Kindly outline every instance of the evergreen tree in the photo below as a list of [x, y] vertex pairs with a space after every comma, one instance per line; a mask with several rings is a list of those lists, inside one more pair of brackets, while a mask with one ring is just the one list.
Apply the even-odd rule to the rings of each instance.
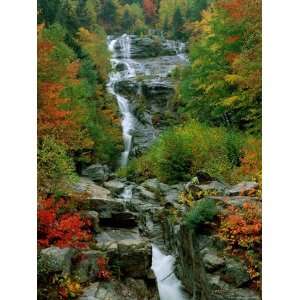
[[134, 16], [131, 15], [127, 9], [124, 13], [123, 18], [122, 16], [121, 24], [122, 28], [126, 30], [126, 31], [130, 31], [132, 28], [135, 22], [135, 20]]
[[116, 13], [117, 8], [112, 0], [105, 0], [103, 4], [101, 17], [104, 23], [109, 24], [114, 24], [116, 19], [117, 11]]
[[183, 31], [182, 33], [184, 21], [181, 11], [179, 7], [177, 7], [173, 16], [173, 37], [176, 39], [182, 39], [184, 36]]
[[91, 25], [92, 24], [91, 17], [90, 17], [86, 6], [87, 2], [86, 0], [79, 0], [79, 2], [76, 11], [78, 22], [80, 27], [82, 27], [89, 28]]

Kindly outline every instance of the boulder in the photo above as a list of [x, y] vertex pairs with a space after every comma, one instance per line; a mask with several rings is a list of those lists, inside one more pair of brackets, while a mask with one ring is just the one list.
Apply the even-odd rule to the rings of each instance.
[[168, 190], [165, 194], [165, 202], [168, 203], [173, 204], [178, 203], [179, 197], [179, 191], [176, 189], [170, 189], [172, 190]]
[[165, 193], [171, 190], [172, 188], [172, 187], [159, 181], [157, 178], [152, 178], [143, 182], [141, 185], [150, 191], [156, 193]]
[[203, 261], [205, 269], [210, 272], [214, 271], [218, 269], [219, 269], [225, 265], [225, 260], [222, 258], [213, 253], [206, 253], [203, 257]]
[[207, 281], [209, 288], [211, 288], [213, 290], [219, 290], [223, 291], [227, 289], [229, 289], [230, 285], [225, 282], [221, 280], [220, 275], [215, 275], [207, 274]]
[[103, 218], [111, 218], [113, 213], [117, 212], [121, 212], [125, 211], [125, 206], [123, 202], [121, 200], [117, 199], [90, 199], [90, 208], [98, 212], [99, 213], [100, 221], [102, 217]]
[[136, 278], [140, 278], [147, 277], [147, 274], [151, 266], [151, 256], [152, 258], [151, 244], [145, 240], [139, 239], [137, 240], [129, 239], [127, 240], [121, 240], [118, 244], [119, 253], [120, 257], [120, 264], [121, 272], [126, 276]]
[[256, 182], [242, 182], [232, 187], [226, 191], [226, 195], [229, 196], [255, 196], [259, 187], [258, 183]]
[[62, 249], [57, 247], [51, 246], [53, 247], [46, 248], [41, 250], [39, 261], [39, 264], [45, 266], [47, 270], [47, 272], [61, 272], [67, 274], [69, 274], [71, 270], [71, 265], [72, 265], [71, 261], [72, 257], [76, 254], [76, 250], [72, 248], [64, 248]]
[[133, 229], [125, 229], [121, 228], [117, 229], [107, 228], [102, 233], [97, 235], [95, 238], [97, 242], [97, 247], [103, 251], [106, 251], [111, 259], [110, 260], [112, 264], [117, 263], [120, 269], [121, 274], [127, 277], [140, 278], [146, 278], [150, 269], [151, 265], [151, 258], [152, 254], [151, 249], [151, 245], [148, 240], [143, 239], [140, 235], [137, 228]]
[[111, 193], [109, 190], [102, 187], [96, 184], [90, 179], [86, 177], [80, 177], [78, 183], [77, 181], [74, 185], [74, 190], [78, 192], [84, 192], [89, 194], [89, 199], [110, 199], [111, 197]]
[[247, 269], [246, 265], [241, 263], [241, 262], [231, 258], [226, 259], [226, 264], [225, 269], [223, 273], [223, 280], [235, 286], [235, 287], [239, 287], [246, 283], [250, 280], [250, 277], [247, 271]]
[[139, 192], [140, 196], [146, 200], [156, 200], [156, 195], [152, 192], [149, 191], [142, 186], [139, 186], [135, 189]]
[[110, 170], [108, 166], [107, 165], [97, 164], [93, 164], [82, 171], [82, 175], [85, 176], [86, 176], [95, 181], [98, 181], [103, 182], [109, 179]]
[[112, 192], [116, 194], [117, 194], [121, 193], [124, 189], [125, 188], [125, 184], [124, 183], [120, 181], [115, 179], [116, 180], [112, 180], [105, 182], [103, 183], [105, 184], [103, 184], [105, 188], [106, 188]]

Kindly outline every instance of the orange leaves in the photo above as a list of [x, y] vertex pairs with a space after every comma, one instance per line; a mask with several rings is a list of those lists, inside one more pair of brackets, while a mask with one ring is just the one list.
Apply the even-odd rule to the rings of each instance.
[[228, 207], [228, 215], [222, 217], [221, 228], [220, 226], [219, 237], [228, 242], [231, 249], [233, 250], [240, 247], [248, 249], [251, 248], [255, 248], [261, 244], [261, 231], [262, 227], [261, 220], [261, 209], [256, 205], [245, 202], [242, 209], [232, 206]]
[[240, 39], [240, 36], [238, 35], [232, 35], [234, 36], [229, 36], [226, 40], [226, 42], [230, 44], [235, 42]]
[[240, 21], [246, 14], [247, 12], [245, 8], [246, 8], [246, 2], [249, 0], [224, 0], [221, 2], [220, 0], [219, 5], [219, 6], [223, 8], [224, 10], [228, 12], [229, 16], [234, 20], [236, 21]]
[[143, 0], [143, 5], [144, 11], [146, 15], [146, 16], [150, 17], [153, 17], [155, 15], [156, 11], [156, 6], [154, 0]]
[[[242, 208], [231, 206], [228, 207], [228, 214], [221, 217], [221, 224], [217, 235], [222, 240], [226, 242], [228, 246], [227, 249], [232, 254], [238, 256], [246, 261], [248, 268], [248, 272], [257, 289], [260, 285], [260, 278], [259, 280], [260, 272], [259, 265], [261, 258], [262, 228], [261, 215], [261, 207], [256, 204], [245, 202]], [[254, 256], [250, 253], [255, 253], [255, 256]]]
[[76, 61], [71, 62], [67, 67], [66, 73], [69, 80], [71, 84], [79, 84], [80, 82], [77, 78], [79, 71], [80, 67], [80, 63], [77, 59]]

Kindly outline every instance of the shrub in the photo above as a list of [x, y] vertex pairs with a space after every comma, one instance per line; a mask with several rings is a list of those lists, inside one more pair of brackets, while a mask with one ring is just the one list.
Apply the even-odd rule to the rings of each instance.
[[218, 212], [216, 205], [214, 201], [209, 199], [204, 199], [202, 200], [197, 202], [195, 206], [186, 214], [185, 219], [184, 217], [185, 222], [189, 228], [195, 230], [199, 229], [199, 227], [207, 222], [213, 221], [213, 220], [216, 216]]
[[226, 242], [227, 246], [226, 251], [235, 256], [242, 258], [246, 263], [248, 268], [248, 272], [256, 288], [260, 288], [261, 259], [262, 233], [261, 207], [257, 204], [246, 203], [240, 208], [233, 206], [229, 206], [227, 214], [221, 216], [221, 222], [220, 227], [218, 230], [218, 237], [222, 240]]
[[52, 245], [62, 248], [66, 247], [83, 248], [87, 247], [92, 238], [91, 231], [90, 232], [91, 222], [89, 219], [81, 217], [79, 213], [68, 211], [66, 201], [63, 199], [56, 200], [51, 198], [40, 200], [37, 214], [38, 224], [38, 245], [41, 247], [48, 247]]
[[38, 188], [39, 192], [44, 193], [52, 193], [56, 192], [60, 189], [64, 189], [65, 185], [76, 180], [75, 170], [73, 161], [67, 154], [64, 146], [55, 141], [55, 139], [49, 136], [45, 136], [42, 140], [38, 148], [38, 157], [37, 161], [38, 173]]
[[241, 158], [243, 158], [245, 145], [250, 144], [250, 140], [254, 139], [234, 131], [230, 131], [224, 128], [212, 128], [194, 121], [191, 121], [183, 125], [175, 127], [162, 134], [161, 136], [144, 155], [137, 159], [135, 163], [136, 167], [136, 175], [144, 177], [155, 177], [164, 182], [170, 183], [187, 180], [194, 176], [198, 170], [202, 170], [219, 179], [233, 183], [245, 178], [245, 174], [241, 172], [235, 177], [232, 176], [233, 170], [240, 167], [241, 162]]

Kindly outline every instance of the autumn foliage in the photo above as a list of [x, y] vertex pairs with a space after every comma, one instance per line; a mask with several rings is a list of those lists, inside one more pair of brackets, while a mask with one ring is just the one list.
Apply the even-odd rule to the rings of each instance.
[[92, 240], [91, 229], [91, 221], [80, 216], [79, 213], [68, 211], [68, 206], [65, 199], [56, 200], [53, 198], [46, 198], [48, 199], [41, 200], [39, 204], [37, 218], [38, 216], [38, 245], [41, 247], [48, 247], [52, 245], [62, 248], [66, 247], [83, 248], [87, 248], [88, 244]]
[[220, 239], [226, 242], [227, 247], [226, 249], [231, 255], [238, 256], [247, 262], [249, 276], [254, 283], [254, 288], [260, 288], [261, 260], [262, 231], [261, 208], [259, 204], [250, 203], [244, 202], [242, 209], [235, 206], [229, 206], [226, 215], [221, 216], [221, 223], [218, 231], [218, 235]]
[[101, 280], [106, 281], [110, 279], [111, 277], [111, 272], [107, 270], [107, 261], [104, 257], [100, 257], [99, 259], [98, 257], [97, 264], [99, 268], [99, 272], [98, 270], [97, 277]]

